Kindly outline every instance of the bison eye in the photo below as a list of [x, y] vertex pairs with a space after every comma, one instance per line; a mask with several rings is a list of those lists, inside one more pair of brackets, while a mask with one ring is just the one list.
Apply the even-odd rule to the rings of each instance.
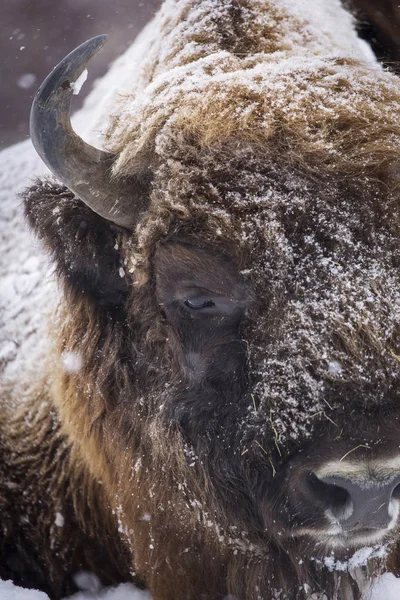
[[187, 299], [183, 303], [190, 308], [195, 309], [200, 309], [214, 306], [215, 305], [213, 301], [209, 298], [205, 296], [198, 296], [193, 298]]

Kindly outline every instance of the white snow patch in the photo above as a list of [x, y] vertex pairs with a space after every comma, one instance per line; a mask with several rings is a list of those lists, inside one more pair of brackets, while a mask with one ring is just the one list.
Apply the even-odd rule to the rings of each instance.
[[388, 552], [387, 546], [377, 545], [379, 546], [365, 547], [361, 548], [354, 553], [353, 556], [346, 561], [335, 560], [333, 555], [324, 558], [324, 565], [331, 571], [351, 571], [367, 564], [370, 559], [377, 558], [384, 558]]
[[98, 592], [101, 588], [101, 583], [99, 579], [95, 574], [86, 571], [82, 571], [75, 574], [73, 578], [75, 583], [80, 590], [89, 592], [94, 593]]
[[63, 367], [66, 372], [70, 374], [75, 373], [81, 369], [83, 363], [82, 359], [80, 355], [74, 352], [64, 351], [61, 356]]
[[86, 68], [72, 85], [73, 95], [78, 95], [83, 85], [87, 79], [88, 75], [88, 71]]
[[[82, 572], [75, 577], [76, 584], [84, 590], [73, 595], [69, 597], [69, 600], [151, 600], [150, 594], [146, 591], [139, 590], [132, 584], [128, 583], [122, 584], [116, 587], [108, 588], [94, 587], [96, 580], [98, 583], [97, 577], [89, 573]], [[49, 600], [49, 597], [44, 592], [22, 588], [14, 585], [11, 581], [0, 581], [0, 596], [1, 600]], [[89, 586], [84, 589], [84, 585]]]
[[36, 75], [32, 73], [25, 73], [17, 79], [17, 86], [22, 89], [28, 89], [32, 87], [35, 83], [37, 79]]
[[56, 517], [54, 522], [57, 527], [63, 527], [65, 522], [63, 515], [59, 512], [56, 512]]
[[0, 581], [0, 596], [1, 600], [48, 600], [48, 596], [44, 593], [36, 590], [29, 590], [17, 587], [10, 581]]
[[340, 376], [341, 375], [343, 370], [343, 366], [337, 361], [333, 360], [328, 363], [328, 372], [332, 375], [336, 376]]
[[144, 513], [141, 518], [140, 520], [149, 522], [151, 519], [151, 515], [148, 513]]
[[364, 600], [399, 600], [400, 596], [400, 579], [396, 578], [392, 573], [385, 573], [382, 575], [372, 583], [370, 588], [364, 596]]

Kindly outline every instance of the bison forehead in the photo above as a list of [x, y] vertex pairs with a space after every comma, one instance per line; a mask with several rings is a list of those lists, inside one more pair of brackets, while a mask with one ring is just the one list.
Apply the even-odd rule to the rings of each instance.
[[359, 238], [370, 238], [378, 225], [394, 232], [399, 226], [396, 167], [399, 151], [399, 119], [400, 94], [395, 80], [387, 73], [379, 71], [371, 79], [371, 67], [346, 59], [262, 55], [243, 59], [224, 52], [176, 68], [158, 78], [135, 100], [127, 97], [118, 108], [108, 134], [110, 149], [120, 154], [114, 167], [115, 175], [127, 175], [138, 167], [151, 171], [153, 179], [149, 208], [139, 229], [141, 258], [158, 237], [169, 234], [171, 222], [177, 220], [206, 220], [214, 238], [222, 231], [226, 238], [237, 237], [242, 245], [245, 237], [250, 244], [256, 219], [267, 225], [257, 227], [267, 243], [268, 236], [281, 246], [281, 256], [292, 253], [293, 237], [278, 236], [279, 223], [309, 223], [309, 237], [317, 230], [320, 238], [331, 222], [329, 237], [339, 245], [347, 234], [346, 215], [356, 212], [360, 222], [353, 224]]
[[136, 98], [126, 97], [117, 106], [107, 135], [110, 149], [120, 155], [114, 169], [116, 174], [128, 174], [152, 154], [157, 165], [168, 162], [175, 172], [182, 161], [182, 147], [188, 143], [188, 137], [197, 139], [196, 157], [199, 150], [208, 151], [210, 146], [225, 144], [232, 138], [263, 144], [265, 159], [276, 155], [277, 144], [282, 151], [282, 139], [290, 137], [290, 148], [285, 148], [293, 161], [300, 153], [330, 171], [351, 169], [353, 173], [381, 161], [376, 153], [385, 149], [385, 160], [397, 161], [399, 121], [399, 90], [394, 76], [377, 69], [371, 78], [371, 65], [360, 63], [348, 58], [264, 54], [242, 58], [223, 51], [200, 60], [173, 69], [158, 77]]

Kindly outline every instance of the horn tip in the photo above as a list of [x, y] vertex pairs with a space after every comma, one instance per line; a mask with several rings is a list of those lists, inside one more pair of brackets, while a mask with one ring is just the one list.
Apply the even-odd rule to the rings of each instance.
[[99, 49], [105, 44], [108, 38], [108, 34], [100, 34], [90, 39], [89, 42], [94, 42]]
[[73, 51], [69, 56], [76, 54], [86, 55], [86, 59], [89, 60], [104, 46], [108, 38], [108, 34], [100, 34], [84, 42]]

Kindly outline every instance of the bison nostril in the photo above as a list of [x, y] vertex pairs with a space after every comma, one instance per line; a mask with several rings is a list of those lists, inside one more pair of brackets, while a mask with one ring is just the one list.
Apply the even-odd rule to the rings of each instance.
[[349, 493], [345, 488], [335, 484], [325, 482], [318, 478], [312, 471], [308, 476], [307, 480], [308, 488], [315, 500], [322, 504], [325, 510], [329, 510], [336, 519], [345, 519], [350, 515], [353, 509], [351, 497]]

